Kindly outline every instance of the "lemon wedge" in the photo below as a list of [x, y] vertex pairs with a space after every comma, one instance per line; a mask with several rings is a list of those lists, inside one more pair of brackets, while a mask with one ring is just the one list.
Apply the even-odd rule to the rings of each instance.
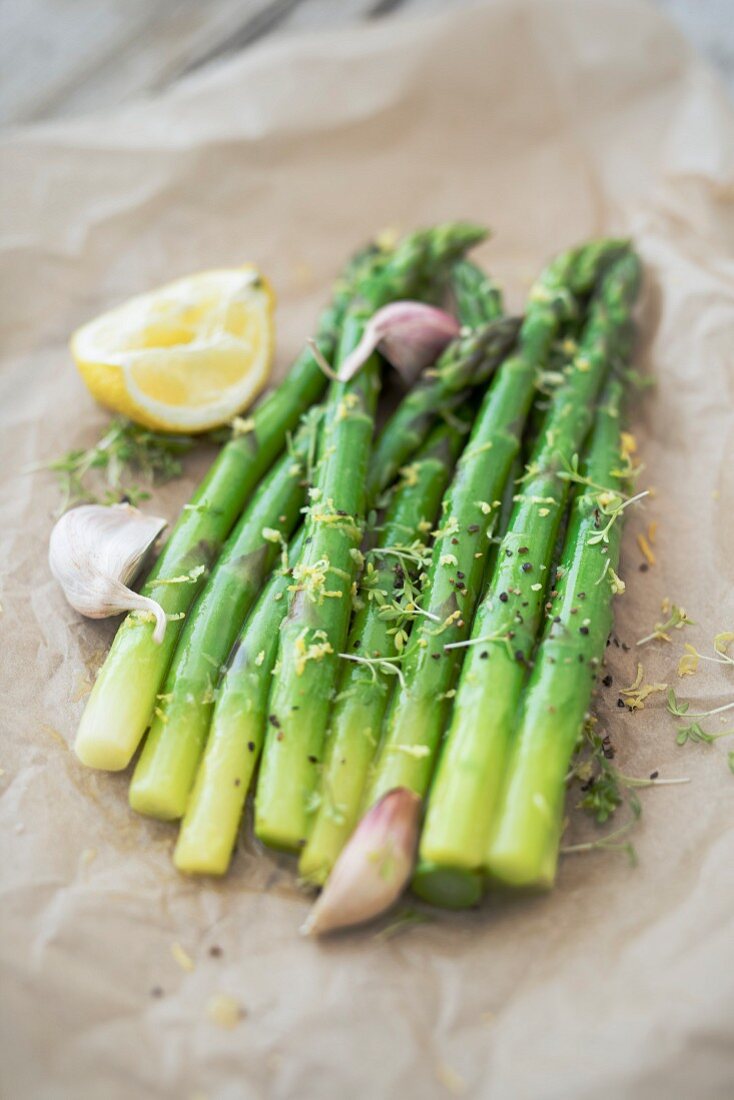
[[81, 375], [92, 395], [102, 404], [149, 428], [175, 432], [200, 432], [222, 424], [247, 407], [265, 386], [272, 366], [274, 343], [274, 295], [268, 282], [253, 264], [235, 268], [208, 271], [183, 278], [124, 303], [78, 329], [71, 338], [71, 351]]

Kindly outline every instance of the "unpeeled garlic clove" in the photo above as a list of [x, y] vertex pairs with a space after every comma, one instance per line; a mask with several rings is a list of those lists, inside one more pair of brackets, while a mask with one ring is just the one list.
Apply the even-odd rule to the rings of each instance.
[[406, 300], [392, 303], [378, 310], [367, 324], [359, 344], [340, 366], [338, 373], [339, 380], [347, 382], [377, 348], [392, 366], [396, 368], [408, 384], [412, 384], [423, 369], [433, 363], [448, 344], [460, 334], [459, 322], [450, 314], [440, 309], [414, 301]]
[[157, 602], [134, 591], [128, 586], [135, 578], [167, 521], [163, 518], [145, 515], [127, 503], [109, 506], [85, 504], [66, 513], [54, 525], [49, 542], [49, 563], [51, 571], [61, 586], [70, 605], [81, 614], [91, 618], [103, 618], [134, 609], [151, 612], [155, 618], [154, 641], [162, 643], [167, 623], [166, 614]]
[[370, 921], [389, 909], [400, 896], [411, 875], [415, 857], [422, 800], [408, 788], [395, 788], [384, 795], [364, 816], [339, 856], [325, 885], [301, 930], [304, 935], [318, 935]]

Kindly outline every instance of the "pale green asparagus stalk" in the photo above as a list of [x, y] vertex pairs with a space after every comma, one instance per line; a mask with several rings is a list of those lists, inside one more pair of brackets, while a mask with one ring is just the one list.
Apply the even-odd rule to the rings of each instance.
[[620, 427], [621, 386], [614, 381], [605, 393], [592, 436], [588, 458], [581, 472], [584, 478], [576, 493], [559, 570], [557, 587], [516, 726], [516, 732], [484, 858], [485, 867], [491, 878], [513, 886], [548, 887], [554, 882], [562, 823], [566, 777], [572, 755], [583, 726], [613, 620], [612, 601], [620, 587], [615, 572], [618, 566], [624, 503], [624, 464], [620, 455]]
[[521, 694], [527, 677], [547, 595], [547, 582], [570, 483], [564, 475], [582, 444], [591, 422], [596, 396], [610, 368], [625, 353], [629, 339], [631, 311], [639, 286], [639, 261], [630, 252], [615, 262], [602, 279], [578, 348], [552, 401], [517, 497], [507, 533], [500, 546], [498, 564], [474, 622], [440, 762], [431, 790], [413, 889], [436, 904], [458, 907], [475, 902], [481, 892], [482, 865], [497, 803]]
[[274, 572], [245, 623], [220, 683], [207, 742], [183, 820], [174, 854], [174, 863], [181, 872], [223, 875], [229, 866], [246, 798], [260, 754], [266, 725], [273, 666], [276, 660], [280, 627], [286, 610], [292, 577], [291, 562], [299, 560], [306, 530], [302, 527], [289, 549], [286, 562]]

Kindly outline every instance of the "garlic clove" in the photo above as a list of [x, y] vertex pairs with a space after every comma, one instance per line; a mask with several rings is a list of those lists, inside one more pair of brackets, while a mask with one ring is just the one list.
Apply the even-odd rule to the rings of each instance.
[[407, 383], [412, 384], [423, 369], [433, 363], [449, 343], [460, 334], [460, 325], [452, 315], [438, 308], [413, 301], [407, 300], [392, 303], [378, 310], [366, 325], [362, 338], [357, 346], [341, 365], [338, 372], [339, 380], [346, 381], [353, 377], [374, 351], [378, 349], [403, 377]]
[[384, 795], [364, 816], [339, 856], [329, 878], [301, 930], [304, 935], [319, 935], [363, 923], [378, 916], [391, 907], [401, 894], [412, 873], [417, 843], [422, 800], [408, 788], [395, 788]]
[[49, 564], [52, 573], [61, 586], [70, 605], [81, 614], [91, 618], [103, 618], [136, 609], [151, 612], [155, 619], [154, 641], [162, 643], [167, 623], [166, 614], [157, 602], [128, 588], [143, 566], [167, 521], [161, 517], [147, 516], [129, 504], [109, 505], [83, 505], [65, 513], [53, 527], [49, 544]]

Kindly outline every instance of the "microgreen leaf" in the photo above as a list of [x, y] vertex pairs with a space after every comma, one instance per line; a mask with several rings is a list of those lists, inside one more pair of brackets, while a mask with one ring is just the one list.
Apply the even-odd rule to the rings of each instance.
[[678, 701], [675, 695], [674, 689], [670, 688], [667, 698], [667, 708], [670, 713], [676, 716], [682, 716], [686, 714], [690, 705], [688, 701]]
[[699, 723], [695, 722], [687, 726], [679, 728], [676, 738], [677, 745], [683, 746], [688, 742], [697, 743], [712, 743], [716, 738], [715, 736], [705, 732]]
[[685, 745], [687, 742], [712, 744], [717, 740], [734, 734], [734, 730], [726, 730], [715, 733], [710, 733], [705, 731], [697, 721], [688, 726], [679, 728], [676, 738], [677, 745]]

